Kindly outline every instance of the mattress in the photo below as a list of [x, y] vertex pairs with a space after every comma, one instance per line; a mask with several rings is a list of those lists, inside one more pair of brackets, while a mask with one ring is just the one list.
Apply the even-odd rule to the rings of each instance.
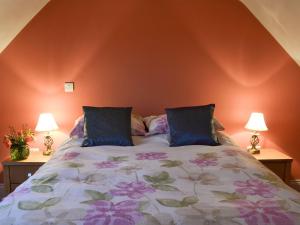
[[265, 167], [251, 155], [228, 141], [219, 146], [188, 146], [172, 148], [168, 147], [168, 141], [166, 135], [157, 135], [148, 137], [134, 137], [135, 146], [125, 147], [108, 146], [88, 147], [84, 148], [80, 147], [81, 139], [70, 139], [60, 147], [49, 161], [44, 165], [31, 177], [0, 203], [0, 224], [42, 224], [127, 225], [207, 225], [222, 224], [247, 225], [264, 224], [284, 225], [300, 224], [300, 194], [287, 186], [278, 177]]

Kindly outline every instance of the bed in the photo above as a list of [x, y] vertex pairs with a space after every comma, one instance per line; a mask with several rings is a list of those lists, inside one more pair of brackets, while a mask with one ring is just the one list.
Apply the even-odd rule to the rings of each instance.
[[286, 185], [274, 174], [266, 168], [251, 155], [232, 144], [228, 138], [224, 136], [220, 146], [189, 146], [170, 148], [167, 135], [154, 135], [147, 137], [133, 137], [135, 146], [123, 147], [112, 146], [80, 147], [82, 139], [69, 139], [58, 149], [51, 159], [31, 177], [0, 203], [0, 224], [79, 224], [90, 225], [94, 224], [115, 225], [183, 225], [246, 224], [250, 225], [261, 224], [287, 225], [300, 224], [300, 194]]

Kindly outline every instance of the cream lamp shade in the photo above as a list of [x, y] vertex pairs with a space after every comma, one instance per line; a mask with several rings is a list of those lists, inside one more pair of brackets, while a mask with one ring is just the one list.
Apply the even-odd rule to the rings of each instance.
[[254, 131], [267, 131], [268, 129], [265, 123], [264, 117], [263, 113], [256, 112], [252, 112], [254, 113], [251, 113], [250, 117], [245, 127], [246, 129]]
[[49, 132], [55, 130], [59, 129], [58, 128], [57, 124], [52, 114], [50, 113], [41, 113], [39, 116], [38, 122], [36, 127], [35, 130], [39, 132]]

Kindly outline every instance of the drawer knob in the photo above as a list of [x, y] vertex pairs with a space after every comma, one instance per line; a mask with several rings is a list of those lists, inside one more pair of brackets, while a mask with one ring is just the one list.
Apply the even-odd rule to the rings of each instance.
[[28, 177], [31, 177], [32, 175], [32, 173], [28, 173]]

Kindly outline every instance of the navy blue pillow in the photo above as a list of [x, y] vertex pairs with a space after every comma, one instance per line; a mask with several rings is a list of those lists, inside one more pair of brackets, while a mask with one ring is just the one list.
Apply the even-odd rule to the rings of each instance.
[[132, 107], [95, 107], [83, 106], [84, 115], [85, 121], [85, 139], [82, 144], [82, 147], [96, 146], [103, 145], [126, 146], [132, 146], [133, 144], [131, 134], [131, 115]]
[[212, 124], [213, 115], [215, 106], [214, 104], [208, 104], [210, 105], [198, 106], [186, 107], [174, 108], [170, 108], [166, 109], [167, 118], [170, 131], [170, 147], [190, 145], [208, 145], [212, 146], [219, 145], [214, 135]]

